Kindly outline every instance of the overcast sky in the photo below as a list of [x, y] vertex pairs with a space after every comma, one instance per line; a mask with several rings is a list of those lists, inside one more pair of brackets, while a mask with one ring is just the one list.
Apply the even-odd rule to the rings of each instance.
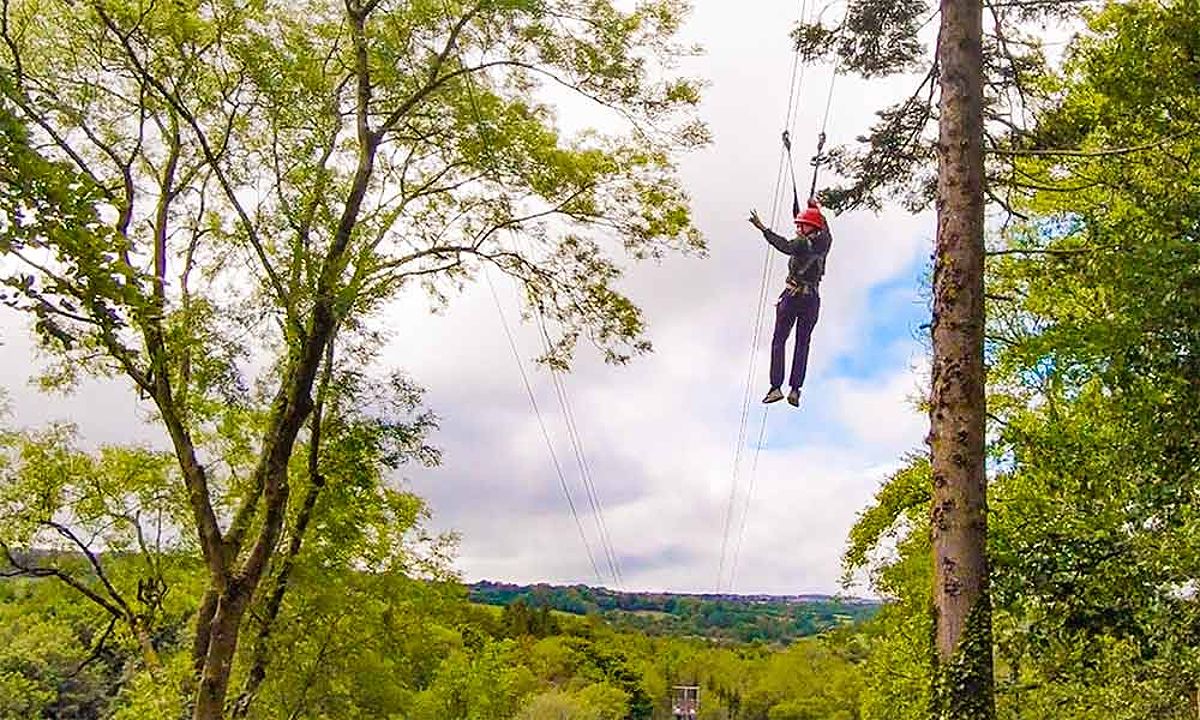
[[[710, 81], [701, 113], [713, 131], [714, 145], [681, 161], [681, 173], [693, 199], [695, 219], [709, 241], [710, 257], [631, 265], [624, 286], [646, 312], [655, 352], [624, 367], [605, 366], [587, 345], [565, 383], [627, 590], [714, 591], [731, 488], [736, 499], [726, 569], [741, 538], [733, 589], [738, 592], [837, 592], [841, 557], [848, 528], [905, 452], [920, 448], [928, 423], [912, 402], [926, 381], [920, 335], [927, 313], [920, 291], [934, 230], [931, 216], [912, 217], [899, 208], [881, 214], [851, 213], [830, 219], [835, 242], [822, 289], [822, 304], [802, 406], [774, 405], [766, 416], [765, 443], [756, 454], [773, 302], [786, 275], [783, 255], [775, 261], [751, 400], [751, 416], [736, 486], [734, 464], [765, 242], [745, 221], [750, 207], [770, 208], [792, 57], [787, 34], [798, 12], [796, 0], [698, 0], [683, 38], [707, 48], [686, 70]], [[431, 315], [426, 297], [403, 298], [393, 316], [403, 328], [385, 355], [387, 364], [403, 368], [428, 389], [427, 402], [442, 418], [436, 438], [446, 460], [439, 469], [406, 471], [399, 479], [431, 502], [435, 526], [462, 534], [457, 567], [467, 579], [598, 583], [571, 515], [486, 285], [478, 284], [453, 300], [447, 312]], [[128, 424], [111, 420], [136, 412], [133, 398], [120, 386], [91, 385], [68, 401], [40, 398], [26, 386], [28, 346], [8, 315], [0, 385], [9, 388], [15, 418], [23, 426], [69, 416], [97, 443], [130, 439]], [[539, 350], [533, 327], [517, 327], [517, 341], [594, 552], [600, 557], [599, 542], [548, 373], [528, 362]], [[829, 145], [850, 142], [871, 123], [874, 111], [912, 91], [907, 79], [866, 82], [840, 77], [833, 98]], [[829, 86], [831, 67], [807, 70], [795, 140], [802, 157], [811, 154]], [[517, 300], [511, 284], [497, 276], [497, 288], [510, 322], [517, 323]]]

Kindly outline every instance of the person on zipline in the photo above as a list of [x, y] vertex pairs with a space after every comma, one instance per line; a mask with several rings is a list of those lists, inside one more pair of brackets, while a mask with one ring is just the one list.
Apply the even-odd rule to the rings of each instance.
[[770, 388], [762, 402], [773, 403], [784, 398], [781, 390], [784, 377], [785, 345], [793, 326], [797, 326], [797, 330], [789, 382], [791, 389], [787, 399], [791, 405], [798, 406], [801, 392], [805, 380], [811, 337], [817, 322], [820, 308], [819, 283], [825, 272], [825, 261], [832, 244], [832, 238], [826, 221], [816, 201], [810, 198], [806, 209], [801, 210], [798, 195], [794, 195], [793, 212], [797, 235], [790, 240], [774, 232], [763, 224], [756, 210], [752, 210], [749, 220], [773, 247], [790, 256], [786, 286], [776, 304], [776, 319], [771, 351]]

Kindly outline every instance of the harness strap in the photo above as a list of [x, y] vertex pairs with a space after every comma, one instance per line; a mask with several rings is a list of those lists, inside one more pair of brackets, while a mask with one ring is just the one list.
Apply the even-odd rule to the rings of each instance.
[[819, 254], [815, 254], [807, 258], [804, 266], [798, 270], [798, 274], [803, 275], [806, 273], [818, 263], [820, 263], [821, 274], [823, 277], [824, 271], [824, 264], [827, 253], [821, 253]]
[[796, 283], [789, 279], [785, 283], [785, 289], [782, 293], [791, 296], [815, 294], [817, 290], [817, 283]]

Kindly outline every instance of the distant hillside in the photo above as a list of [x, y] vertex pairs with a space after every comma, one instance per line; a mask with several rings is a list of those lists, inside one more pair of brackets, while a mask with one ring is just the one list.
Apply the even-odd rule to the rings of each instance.
[[587, 586], [519, 585], [483, 581], [469, 586], [471, 600], [481, 604], [508, 606], [520, 600], [532, 607], [544, 607], [579, 615], [599, 615], [615, 626], [654, 635], [693, 636], [748, 642], [784, 643], [842, 625], [858, 623], [874, 615], [881, 605], [875, 601], [819, 595], [772, 596], [768, 595], [689, 594], [621, 592]]

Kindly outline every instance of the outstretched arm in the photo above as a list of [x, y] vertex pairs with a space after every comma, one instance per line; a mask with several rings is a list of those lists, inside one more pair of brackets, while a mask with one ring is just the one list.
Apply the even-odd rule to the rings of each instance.
[[750, 215], [749, 222], [757, 228], [771, 245], [781, 252], [790, 255], [795, 253], [799, 248], [798, 244], [798, 239], [789, 239], [779, 235], [768, 228], [762, 222], [756, 210], [752, 210]]

